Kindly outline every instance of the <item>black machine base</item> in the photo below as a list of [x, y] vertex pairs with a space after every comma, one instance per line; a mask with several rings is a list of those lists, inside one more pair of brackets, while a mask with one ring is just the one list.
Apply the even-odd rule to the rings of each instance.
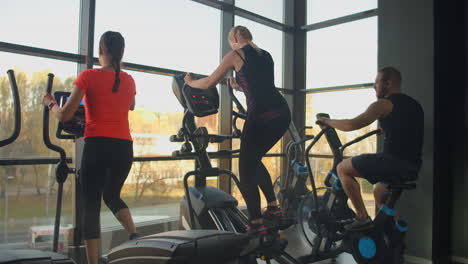
[[169, 264], [216, 263], [236, 263], [235, 260], [238, 259], [249, 240], [248, 235], [215, 230], [193, 230], [189, 231], [172, 231], [153, 235], [127, 242], [110, 251], [107, 257], [107, 263], [131, 264], [135, 263], [142, 264]]
[[[191, 222], [190, 211], [186, 197], [181, 201], [180, 222], [180, 228], [185, 230], [196, 229], [214, 229], [232, 231], [240, 231], [239, 227], [243, 228], [245, 224], [241, 217], [233, 217], [236, 215], [238, 202], [234, 197], [216, 188], [209, 186], [188, 187], [192, 204], [194, 216], [194, 223]], [[226, 226], [225, 218], [230, 218], [233, 226], [230, 224]], [[233, 218], [238, 219], [238, 221], [234, 221]]]
[[0, 263], [3, 264], [77, 264], [72, 260], [65, 256], [58, 253], [41, 251], [37, 250], [0, 250]]

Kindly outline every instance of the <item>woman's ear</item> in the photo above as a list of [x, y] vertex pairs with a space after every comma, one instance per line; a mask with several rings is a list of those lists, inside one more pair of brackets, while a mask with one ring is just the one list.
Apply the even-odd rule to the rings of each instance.
[[99, 55], [102, 55], [103, 53], [102, 47], [100, 45], [99, 50]]

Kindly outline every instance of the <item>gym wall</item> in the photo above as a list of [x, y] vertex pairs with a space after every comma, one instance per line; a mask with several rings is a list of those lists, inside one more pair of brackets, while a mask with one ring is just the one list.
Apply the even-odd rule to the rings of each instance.
[[417, 189], [405, 193], [400, 201], [398, 210], [402, 218], [408, 220], [410, 227], [407, 239], [409, 262], [420, 263], [447, 263], [451, 260], [460, 263], [468, 263], [468, 157], [467, 150], [468, 120], [467, 63], [468, 45], [467, 34], [468, 22], [465, 16], [468, 12], [468, 4], [464, 1], [426, 0], [395, 0], [391, 1], [379, 0], [379, 67], [393, 65], [401, 70], [403, 76], [402, 91], [418, 99], [425, 111], [425, 136], [423, 154], [423, 165]]
[[452, 224], [452, 238], [451, 240], [453, 260], [462, 263], [468, 263], [468, 157], [467, 144], [468, 140], [466, 138], [468, 134], [468, 94], [467, 90], [468, 78], [467, 65], [468, 43], [467, 28], [468, 30], [468, 21], [467, 17], [468, 11], [468, 4], [464, 1], [459, 1], [465, 6], [460, 6], [459, 10], [463, 10], [461, 15], [455, 14], [452, 9], [449, 15], [453, 16], [462, 17], [452, 23], [456, 25], [463, 25], [464, 27], [456, 26], [449, 31], [453, 38], [451, 43], [456, 43], [461, 42], [462, 47], [459, 48], [464, 50], [464, 52], [455, 52], [452, 57], [459, 61], [455, 64], [460, 72], [455, 75], [451, 75], [452, 78], [462, 78], [464, 85], [451, 89], [450, 93], [454, 108], [450, 107], [455, 114], [454, 126], [455, 130], [455, 137], [452, 141], [454, 145], [452, 159], [453, 163], [451, 166], [454, 168], [452, 172], [453, 184], [453, 201]]
[[434, 132], [434, 83], [433, 79], [434, 65], [434, 48], [433, 41], [434, 35], [433, 0], [391, 0], [379, 0], [378, 31], [378, 67], [394, 66], [402, 72], [402, 91], [420, 101], [425, 113], [425, 134], [423, 152], [423, 166], [417, 184], [417, 189], [403, 193], [397, 209], [401, 218], [407, 220], [409, 224], [409, 230], [407, 236], [408, 255], [414, 258], [407, 258], [411, 262], [429, 263], [432, 257], [433, 227], [433, 205], [432, 201], [433, 193]]

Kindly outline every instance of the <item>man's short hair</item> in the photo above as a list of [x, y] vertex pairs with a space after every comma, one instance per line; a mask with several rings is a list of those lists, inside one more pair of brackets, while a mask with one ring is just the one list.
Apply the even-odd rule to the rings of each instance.
[[391, 79], [396, 87], [400, 87], [401, 85], [401, 72], [394, 67], [390, 66], [389, 66], [379, 69], [379, 71], [377, 72], [382, 73], [382, 79], [386, 81]]

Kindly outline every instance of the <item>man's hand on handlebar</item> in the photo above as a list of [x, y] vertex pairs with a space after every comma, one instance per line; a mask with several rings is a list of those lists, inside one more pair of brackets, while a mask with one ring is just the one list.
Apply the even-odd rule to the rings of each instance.
[[191, 83], [194, 79], [192, 75], [190, 74], [192, 73], [187, 72], [184, 78], [185, 83], [189, 85], [189, 87]]
[[234, 89], [238, 91], [243, 91], [242, 89], [233, 76], [229, 76], [227, 80], [228, 84], [229, 85]]
[[327, 127], [329, 127], [329, 123], [327, 122], [331, 119], [324, 117], [319, 117], [316, 122], [316, 124], [320, 126], [321, 129], [323, 129]]

